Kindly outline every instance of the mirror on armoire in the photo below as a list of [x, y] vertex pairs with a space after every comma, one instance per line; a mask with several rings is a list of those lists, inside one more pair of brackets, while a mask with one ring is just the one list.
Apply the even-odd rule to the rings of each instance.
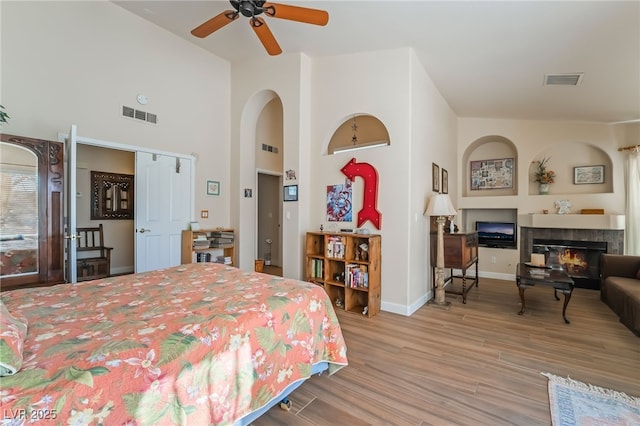
[[64, 263], [62, 186], [63, 158], [62, 144], [58, 142], [1, 134], [0, 151], [0, 289], [5, 290], [21, 287], [47, 285], [63, 282]]

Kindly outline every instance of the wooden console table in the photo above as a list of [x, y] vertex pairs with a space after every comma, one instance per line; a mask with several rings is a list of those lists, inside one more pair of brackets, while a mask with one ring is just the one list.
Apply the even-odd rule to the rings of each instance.
[[[462, 295], [463, 303], [466, 304], [466, 297], [468, 292], [474, 285], [478, 287], [479, 280], [478, 271], [478, 239], [477, 232], [468, 232], [444, 233], [444, 258], [445, 268], [450, 268], [450, 276], [445, 279], [445, 292], [452, 294]], [[435, 283], [436, 252], [437, 233], [431, 233], [431, 255], [432, 277]], [[462, 291], [457, 291], [447, 289], [447, 285], [453, 282], [454, 277], [462, 280]], [[471, 268], [475, 263], [475, 275], [471, 276], [467, 275], [467, 270]], [[453, 269], [457, 269], [461, 270], [461, 275], [453, 275]]]

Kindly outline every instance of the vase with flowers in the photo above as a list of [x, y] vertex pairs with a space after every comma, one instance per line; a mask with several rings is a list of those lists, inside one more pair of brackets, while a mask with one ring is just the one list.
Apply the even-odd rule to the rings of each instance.
[[555, 182], [555, 178], [556, 176], [554, 171], [548, 169], [548, 162], [551, 157], [545, 157], [541, 160], [537, 160], [537, 166], [535, 174], [535, 182], [539, 182], [539, 194], [548, 194], [550, 185]]

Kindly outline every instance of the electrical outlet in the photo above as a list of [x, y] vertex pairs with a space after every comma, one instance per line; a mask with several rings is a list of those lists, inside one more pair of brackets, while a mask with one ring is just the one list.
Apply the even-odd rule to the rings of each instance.
[[496, 263], [496, 258], [497, 257], [493, 256], [491, 258], [491, 263], [494, 264]]
[[202, 210], [201, 213], [201, 218], [208, 218], [209, 214], [208, 210]]

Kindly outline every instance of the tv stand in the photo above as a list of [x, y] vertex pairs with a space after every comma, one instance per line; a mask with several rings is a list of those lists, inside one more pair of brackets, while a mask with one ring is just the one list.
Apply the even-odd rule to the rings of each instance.
[[[463, 299], [463, 304], [466, 304], [466, 300], [467, 294], [474, 285], [478, 287], [479, 280], [478, 269], [478, 239], [477, 232], [468, 232], [444, 233], [444, 256], [445, 268], [450, 268], [450, 276], [445, 279], [445, 293], [461, 295]], [[436, 249], [437, 235], [434, 232], [431, 236], [431, 253], [432, 279], [435, 283]], [[454, 278], [460, 279], [462, 284], [461, 292], [451, 289], [447, 289], [448, 285], [453, 283]], [[475, 264], [475, 275], [471, 276], [467, 275], [467, 271]], [[457, 269], [461, 270], [461, 275], [453, 275], [453, 269]]]

